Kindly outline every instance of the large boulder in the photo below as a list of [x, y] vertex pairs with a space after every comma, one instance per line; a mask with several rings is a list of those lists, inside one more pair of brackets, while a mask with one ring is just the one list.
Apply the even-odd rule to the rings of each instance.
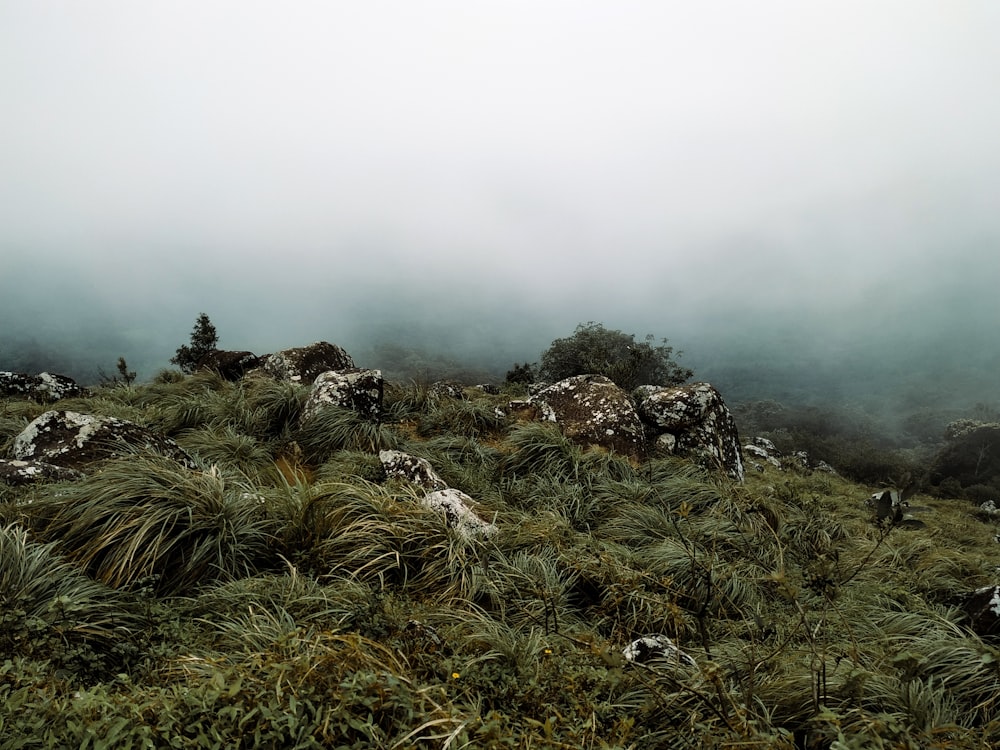
[[208, 369], [216, 372], [224, 379], [228, 381], [238, 381], [246, 374], [261, 363], [262, 358], [248, 351], [213, 350], [199, 360], [197, 369]]
[[84, 476], [81, 472], [42, 461], [33, 461], [0, 459], [0, 482], [13, 486], [20, 486], [47, 481], [62, 481], [79, 479]]
[[707, 382], [673, 387], [643, 386], [636, 392], [639, 398], [638, 411], [641, 418], [658, 434], [657, 445], [677, 454], [723, 470], [733, 478], [743, 481], [744, 469], [737, 428], [733, 417], [718, 391]]
[[565, 379], [545, 388], [529, 398], [529, 403], [539, 408], [542, 420], [555, 422], [566, 436], [581, 445], [602, 447], [624, 455], [637, 458], [644, 454], [645, 444], [644, 428], [634, 405], [628, 394], [608, 378], [600, 375], [580, 375]]
[[326, 406], [335, 406], [353, 410], [366, 417], [376, 421], [381, 418], [383, 398], [384, 382], [381, 371], [366, 369], [352, 369], [339, 371], [328, 371], [320, 374], [315, 380], [309, 397], [303, 408], [301, 420], [306, 421]]
[[264, 372], [274, 378], [304, 384], [312, 384], [321, 373], [328, 371], [344, 370], [356, 368], [353, 359], [343, 348], [327, 342], [317, 342], [308, 346], [284, 350], [264, 356], [261, 368]]
[[87, 390], [76, 383], [71, 377], [44, 372], [35, 376], [19, 373], [4, 371], [0, 373], [0, 397], [20, 396], [44, 403], [53, 402], [61, 399], [87, 395]]
[[14, 460], [39, 461], [70, 469], [83, 470], [97, 462], [126, 455], [137, 450], [150, 450], [175, 459], [192, 469], [195, 464], [175, 441], [132, 422], [116, 418], [83, 414], [71, 411], [52, 410], [44, 413], [31, 422], [14, 440], [12, 454]]

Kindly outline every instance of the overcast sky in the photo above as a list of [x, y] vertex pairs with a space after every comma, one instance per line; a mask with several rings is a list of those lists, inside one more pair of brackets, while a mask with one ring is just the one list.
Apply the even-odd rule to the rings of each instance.
[[684, 339], [683, 327], [711, 319], [738, 329], [771, 314], [827, 320], [875, 307], [888, 316], [940, 285], [961, 296], [961, 285], [1000, 280], [1000, 4], [991, 0], [728, 0], [361, 2], [0, 0], [0, 278], [8, 280], [2, 325], [16, 326], [10, 301], [29, 289], [30, 308], [43, 315], [49, 295], [70, 299], [83, 287], [113, 313], [139, 305], [188, 328], [198, 311], [208, 311], [222, 332], [240, 322], [240, 346], [265, 350], [286, 329], [285, 346], [345, 336], [346, 316], [398, 316], [394, 302], [416, 300], [460, 322], [498, 313], [512, 300], [546, 341], [588, 319]]

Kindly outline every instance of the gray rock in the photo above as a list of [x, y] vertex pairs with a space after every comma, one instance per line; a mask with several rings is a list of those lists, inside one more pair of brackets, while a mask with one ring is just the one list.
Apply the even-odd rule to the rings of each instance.
[[384, 382], [381, 371], [364, 369], [344, 370], [323, 372], [316, 377], [309, 397], [303, 408], [301, 419], [304, 422], [326, 406], [333, 406], [351, 409], [368, 418], [377, 421], [381, 418], [384, 386]]
[[675, 437], [675, 453], [723, 470], [732, 477], [741, 481], [745, 476], [737, 427], [733, 417], [718, 391], [708, 383], [695, 383], [688, 385], [669, 387], [644, 386], [636, 390], [641, 399], [638, 406], [638, 414], [657, 434], [669, 433]]
[[495, 525], [480, 518], [472, 509], [474, 502], [470, 496], [454, 488], [448, 488], [431, 492], [422, 498], [421, 502], [424, 506], [444, 515], [448, 526], [454, 529], [464, 538], [487, 537], [494, 535], [498, 530]]
[[537, 407], [543, 420], [555, 422], [566, 436], [575, 442], [585, 446], [598, 446], [631, 457], [638, 458], [645, 454], [645, 430], [633, 403], [628, 394], [611, 380], [601, 375], [581, 375], [565, 379], [543, 389], [528, 399], [530, 404]]
[[94, 463], [125, 455], [136, 450], [151, 450], [174, 459], [191, 469], [196, 465], [175, 441], [129, 421], [110, 417], [81, 414], [76, 412], [52, 410], [44, 413], [31, 422], [14, 440], [12, 454], [14, 459], [29, 461], [41, 461], [65, 468], [84, 470]]
[[1, 371], [0, 376], [0, 397], [21, 396], [43, 403], [55, 402], [61, 399], [87, 395], [87, 389], [80, 386], [71, 378], [61, 375], [44, 372], [34, 376], [6, 371]]
[[325, 342], [317, 342], [308, 346], [284, 350], [264, 356], [260, 369], [272, 378], [303, 384], [311, 384], [322, 372], [355, 369], [355, 363], [349, 354], [341, 347]]
[[429, 490], [439, 490], [444, 489], [448, 486], [435, 471], [428, 460], [397, 450], [383, 450], [378, 453], [387, 478], [399, 478]]
[[83, 478], [84, 474], [73, 469], [62, 467], [42, 461], [33, 461], [0, 459], [0, 481], [11, 486], [21, 486], [48, 481], [67, 481]]
[[664, 660], [672, 662], [678, 665], [696, 666], [695, 660], [676, 646], [670, 638], [664, 635], [652, 635], [639, 638], [633, 641], [623, 650], [622, 654], [627, 661], [639, 663], [646, 663], [653, 660]]

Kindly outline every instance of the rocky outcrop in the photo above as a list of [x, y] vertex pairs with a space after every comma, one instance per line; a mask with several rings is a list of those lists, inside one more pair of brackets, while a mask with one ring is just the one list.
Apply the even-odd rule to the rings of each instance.
[[566, 436], [578, 443], [587, 446], [598, 446], [636, 459], [645, 453], [645, 431], [635, 407], [628, 394], [608, 378], [598, 375], [581, 375], [562, 380], [542, 390], [527, 400], [532, 405], [539, 408], [542, 420], [555, 422]]
[[670, 638], [664, 635], [652, 635], [639, 638], [633, 641], [623, 650], [622, 654], [627, 661], [639, 663], [646, 663], [653, 660], [664, 660], [672, 662], [678, 665], [696, 666], [695, 660], [676, 646]]
[[745, 477], [737, 427], [733, 417], [718, 391], [707, 382], [673, 387], [642, 386], [635, 392], [639, 400], [638, 411], [641, 418], [657, 436], [656, 443], [659, 448], [723, 470], [733, 478], [741, 481]]
[[451, 380], [440, 380], [430, 384], [427, 393], [428, 398], [433, 402], [437, 402], [448, 399], [461, 400], [465, 399], [464, 387], [461, 383]]
[[382, 450], [378, 454], [387, 478], [396, 478], [404, 480], [428, 490], [437, 490], [444, 489], [448, 486], [435, 471], [428, 460], [397, 450]]
[[381, 419], [383, 399], [384, 383], [381, 371], [365, 369], [351, 369], [347, 370], [323, 372], [315, 379], [311, 393], [303, 408], [301, 420], [305, 421], [325, 407], [334, 406], [353, 410], [365, 417], [375, 421]]
[[34, 376], [25, 374], [2, 371], [0, 375], [0, 397], [23, 397], [43, 403], [55, 402], [61, 399], [88, 395], [88, 391], [76, 383], [73, 379], [66, 376], [44, 372]]
[[81, 472], [42, 461], [8, 460], [0, 458], [0, 481], [11, 486], [22, 486], [47, 481], [63, 481], [79, 479], [84, 476]]
[[262, 358], [249, 351], [214, 350], [198, 361], [197, 369], [208, 369], [216, 372], [224, 379], [228, 381], [238, 381], [254, 368], [260, 365]]
[[480, 518], [474, 511], [475, 502], [471, 497], [457, 489], [447, 487], [445, 482], [440, 478], [427, 460], [400, 451], [390, 450], [382, 450], [379, 456], [387, 476], [405, 479], [420, 487], [431, 490], [419, 501], [426, 507], [444, 516], [448, 526], [454, 529], [465, 539], [493, 536], [498, 530], [495, 525]]
[[137, 424], [116, 418], [53, 410], [44, 413], [31, 422], [14, 440], [12, 454], [14, 459], [43, 462], [80, 471], [85, 470], [94, 463], [125, 455], [136, 450], [150, 450], [177, 460], [190, 468], [194, 468], [194, 462], [174, 441]]
[[797, 451], [788, 456], [784, 456], [776, 447], [772, 441], [762, 437], [753, 437], [742, 449], [748, 466], [757, 471], [765, 471], [765, 464], [781, 470], [791, 469], [822, 472], [836, 475], [836, 470], [824, 461], [812, 462], [805, 451]]
[[305, 347], [288, 349], [267, 355], [263, 358], [261, 369], [264, 373], [274, 378], [302, 384], [312, 384], [322, 372], [355, 369], [354, 359], [342, 348], [327, 342], [317, 342]]

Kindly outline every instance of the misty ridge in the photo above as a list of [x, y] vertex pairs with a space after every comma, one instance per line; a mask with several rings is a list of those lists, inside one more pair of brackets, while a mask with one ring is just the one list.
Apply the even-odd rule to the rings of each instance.
[[[829, 463], [856, 480], [876, 485], [891, 484], [903, 475], [925, 477], [934, 456], [945, 449], [948, 426], [960, 420], [987, 423], [1000, 421], [993, 374], [998, 363], [992, 341], [984, 342], [980, 323], [990, 312], [964, 290], [964, 297], [931, 307], [875, 297], [863, 316], [846, 312], [842, 320], [825, 318], [805, 309], [795, 318], [772, 315], [768, 335], [726, 321], [685, 321], [690, 344], [678, 345], [676, 335], [666, 340], [676, 361], [688, 368], [685, 380], [707, 381], [719, 389], [736, 418], [741, 436], [769, 438], [784, 452], [805, 451], [816, 460]], [[403, 299], [413, 309], [381, 310], [367, 319], [337, 320], [343, 337], [329, 337], [351, 351], [358, 366], [382, 370], [388, 381], [426, 383], [443, 380], [498, 386], [510, 381], [511, 367], [530, 366], [537, 375], [539, 355], [550, 342], [540, 343], [540, 319], [557, 319], [561, 316], [541, 313], [529, 319], [507, 310], [507, 324], [467, 314], [454, 324], [445, 323], [448, 310], [431, 308], [417, 298]], [[101, 304], [76, 303], [94, 311], [65, 321], [50, 308], [36, 331], [8, 325], [0, 334], [0, 369], [20, 373], [58, 372], [90, 385], [119, 381], [115, 363], [126, 359], [132, 378], [142, 382], [165, 377], [171, 356], [162, 350], [170, 339], [159, 318], [155, 321], [129, 310], [131, 331], [100, 315]], [[229, 340], [249, 344], [256, 335], [238, 328], [231, 332], [220, 326], [221, 349]], [[283, 331], [269, 330], [261, 338], [282, 342], [275, 350], [309, 342], [285, 342]], [[1000, 486], [1000, 477], [984, 476], [979, 484]], [[643, 330], [625, 333], [641, 343]], [[496, 304], [492, 311], [499, 319], [506, 312]]]

